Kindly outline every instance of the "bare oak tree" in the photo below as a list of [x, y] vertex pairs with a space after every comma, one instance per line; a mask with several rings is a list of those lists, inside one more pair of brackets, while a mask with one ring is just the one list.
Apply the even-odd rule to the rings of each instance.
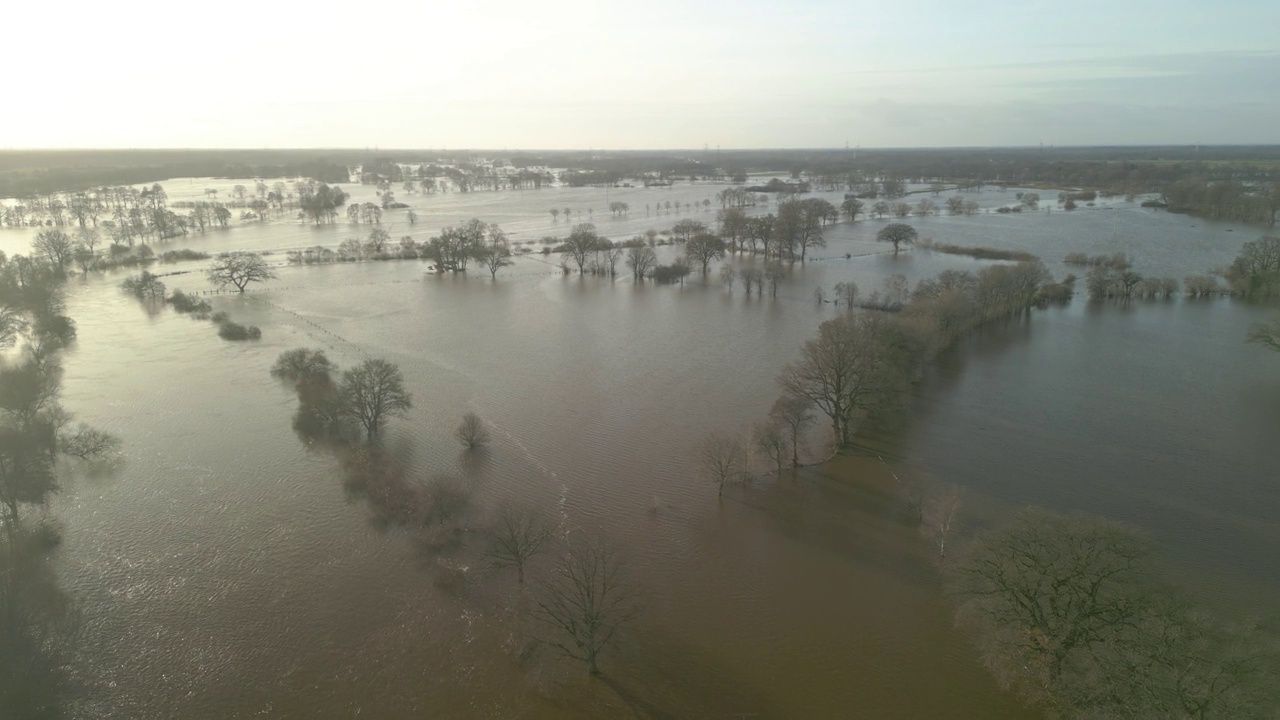
[[958, 620], [974, 632], [986, 664], [1001, 682], [1057, 717], [1210, 718], [1276, 717], [1280, 709], [1274, 645], [1251, 628], [1229, 626], [1191, 608], [1153, 578], [1149, 548], [1141, 532], [1113, 521], [1028, 509], [1008, 526], [981, 533], [954, 566], [951, 590], [960, 602]]
[[1120, 638], [1122, 631], [1138, 621], [1144, 604], [1139, 589], [1146, 579], [1142, 562], [1150, 551], [1144, 536], [1118, 523], [1080, 516], [1066, 516], [1034, 508], [1025, 510], [1008, 526], [979, 534], [955, 565], [952, 591], [959, 600], [958, 619], [976, 636], [986, 664], [1003, 687], [1014, 689], [1033, 702], [1051, 704], [1058, 688], [1099, 650]]
[[236, 287], [239, 292], [244, 292], [247, 285], [253, 282], [261, 282], [277, 277], [259, 254], [243, 251], [218, 254], [208, 273], [208, 278], [210, 282], [220, 287], [230, 284]]

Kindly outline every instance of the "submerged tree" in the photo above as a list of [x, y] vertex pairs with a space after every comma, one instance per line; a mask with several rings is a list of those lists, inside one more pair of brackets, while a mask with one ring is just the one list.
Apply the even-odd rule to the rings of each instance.
[[636, 280], [641, 280], [648, 276], [653, 267], [657, 264], [657, 256], [652, 248], [640, 245], [633, 245], [627, 249], [627, 265], [631, 269]]
[[894, 248], [894, 253], [897, 254], [902, 244], [910, 244], [915, 242], [918, 236], [917, 231], [911, 226], [904, 223], [891, 223], [883, 228], [878, 232], [876, 237], [877, 241], [891, 243]]
[[814, 402], [809, 398], [788, 393], [783, 395], [776, 400], [769, 413], [771, 419], [785, 427], [791, 437], [789, 443], [792, 453], [792, 466], [799, 467], [798, 449], [800, 444], [800, 434], [812, 423]]
[[1276, 319], [1269, 324], [1257, 324], [1250, 330], [1247, 338], [1249, 342], [1261, 345], [1270, 349], [1280, 352], [1280, 319]]
[[612, 643], [620, 629], [635, 619], [640, 610], [638, 592], [627, 580], [623, 563], [612, 549], [595, 543], [571, 548], [554, 568], [551, 579], [544, 582], [538, 604], [540, 618], [555, 632], [555, 638], [548, 643], [570, 657], [585, 663], [588, 673], [599, 674], [599, 655]]
[[464, 416], [462, 421], [455, 431], [455, 437], [468, 449], [477, 449], [489, 444], [491, 437], [488, 429], [478, 415], [472, 412], [468, 412]]
[[166, 285], [150, 272], [144, 270], [139, 276], [128, 278], [121, 283], [121, 288], [140, 299], [147, 300], [164, 300], [166, 293]]
[[355, 368], [344, 371], [341, 384], [338, 389], [341, 412], [344, 416], [358, 423], [365, 429], [367, 438], [371, 439], [376, 436], [385, 420], [391, 417], [402, 417], [412, 406], [410, 394], [405, 391], [401, 372], [396, 365], [382, 359], [370, 359]]
[[703, 438], [696, 448], [698, 464], [703, 474], [717, 484], [718, 495], [722, 495], [725, 486], [742, 478], [746, 471], [746, 450], [739, 437], [713, 433]]
[[580, 274], [582, 274], [588, 259], [599, 245], [600, 239], [593, 224], [589, 223], [582, 223], [575, 226], [561, 248], [561, 254], [566, 260], [571, 259], [576, 263]]
[[691, 261], [699, 264], [703, 275], [707, 275], [709, 263], [714, 260], [724, 259], [726, 247], [723, 240], [717, 236], [706, 233], [699, 233], [686, 242], [685, 253], [687, 258]]
[[43, 256], [46, 260], [59, 274], [71, 260], [75, 249], [75, 245], [70, 236], [58, 228], [39, 233], [32, 242], [32, 248], [33, 252]]
[[476, 249], [476, 257], [491, 273], [491, 278], [496, 279], [497, 271], [503, 267], [512, 265], [510, 245], [504, 232], [495, 224], [488, 226], [487, 239]]
[[552, 528], [543, 517], [530, 509], [506, 505], [501, 508], [496, 522], [489, 533], [490, 541], [488, 556], [497, 567], [516, 567], [518, 582], [523, 585], [525, 578], [525, 567], [531, 559], [541, 552], [552, 533]]
[[782, 425], [775, 420], [771, 420], [757, 424], [753, 431], [753, 438], [756, 448], [775, 466], [777, 475], [781, 476], [785, 460], [787, 455], [788, 443], [786, 434]]
[[309, 382], [322, 378], [326, 380], [336, 368], [322, 350], [313, 350], [300, 348], [284, 352], [280, 355], [270, 371], [273, 376], [293, 383]]
[[80, 423], [75, 433], [69, 435], [59, 440], [59, 448], [64, 454], [84, 460], [106, 457], [118, 453], [122, 444], [119, 438], [111, 434]]
[[853, 429], [857, 416], [881, 405], [892, 395], [902, 378], [888, 343], [883, 341], [888, 328], [882, 319], [869, 315], [845, 316], [822, 323], [818, 337], [804, 343], [801, 359], [786, 366], [779, 377], [779, 382], [788, 394], [810, 400], [830, 419], [836, 443], [844, 446], [851, 441]]

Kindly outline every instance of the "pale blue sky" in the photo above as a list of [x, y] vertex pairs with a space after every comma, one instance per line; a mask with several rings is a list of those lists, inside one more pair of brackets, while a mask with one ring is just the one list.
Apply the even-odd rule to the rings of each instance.
[[1280, 1], [1052, 2], [708, 2], [665, 0], [641, 3], [564, 0], [455, 3], [409, 0], [327, 6], [317, 2], [233, 0], [199, 4], [126, 0], [114, 3], [25, 4], [0, 11], [3, 24], [32, 30], [5, 34], [0, 61], [11, 77], [5, 108], [0, 114], [0, 147], [300, 147], [557, 148], [780, 147], [889, 146], [1280, 143]]

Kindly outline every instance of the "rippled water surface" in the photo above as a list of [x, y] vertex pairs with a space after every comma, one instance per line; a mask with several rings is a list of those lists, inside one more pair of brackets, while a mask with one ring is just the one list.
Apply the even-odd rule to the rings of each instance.
[[[417, 261], [278, 268], [278, 280], [242, 297], [214, 295], [215, 308], [264, 330], [259, 343], [225, 343], [208, 323], [146, 309], [116, 289], [122, 274], [73, 280], [67, 300], [81, 337], [66, 359], [65, 406], [124, 438], [128, 465], [116, 477], [73, 477], [52, 510], [67, 526], [60, 570], [87, 612], [84, 660], [98, 689], [92, 712], [105, 717], [564, 717], [1022, 717], [1026, 713], [997, 689], [952, 627], [931, 564], [894, 501], [890, 472], [910, 472], [969, 485], [975, 522], [1028, 502], [1128, 519], [1151, 531], [1175, 575], [1198, 594], [1240, 610], [1265, 613], [1280, 586], [1279, 357], [1242, 344], [1247, 327], [1276, 311], [1227, 301], [1091, 305], [1082, 300], [979, 333], [945, 356], [918, 391], [906, 421], [867, 439], [891, 464], [863, 456], [725, 493], [696, 476], [691, 448], [709, 430], [739, 430], [762, 417], [777, 395], [774, 376], [833, 309], [812, 303], [812, 288], [854, 278], [866, 289], [894, 271], [916, 278], [981, 262], [915, 251], [893, 257], [872, 241], [880, 220], [833, 225], [817, 260], [794, 268], [776, 298], [745, 297], [696, 278], [682, 288], [561, 275], [555, 259], [525, 256], [499, 275], [435, 276]], [[304, 444], [290, 427], [297, 400], [267, 374], [281, 350], [320, 346], [341, 366], [380, 356], [401, 365], [415, 408], [391, 426], [385, 442], [416, 476], [460, 474], [475, 491], [474, 525], [506, 499], [538, 506], [576, 532], [606, 535], [623, 549], [647, 611], [604, 662], [606, 680], [587, 682], [579, 668], [540, 653], [527, 657], [515, 617], [528, 610], [511, 577], [474, 562], [463, 594], [440, 589], [431, 563], [403, 532], [376, 527], [365, 504], [347, 494], [334, 456]], [[1066, 252], [1130, 252], [1140, 272], [1179, 276], [1227, 263], [1255, 230], [1148, 211], [1122, 202], [1066, 213], [927, 218], [914, 223], [940, 241], [1025, 249], [1043, 256], [1057, 275]], [[475, 216], [499, 223], [519, 242], [567, 230], [546, 211], [570, 206], [616, 240], [690, 216], [711, 224], [714, 211], [644, 216], [645, 203], [712, 198], [721, 185], [662, 189], [568, 189], [405, 197], [423, 218], [411, 228], [395, 210], [383, 220], [394, 236], [427, 237], [442, 225]], [[367, 232], [367, 226], [314, 227], [282, 220], [180, 239], [162, 248], [275, 250], [336, 243]], [[479, 459], [463, 456], [449, 433], [469, 409], [491, 423], [496, 441]], [[201, 272], [166, 277], [170, 289], [206, 290]], [[218, 181], [166, 183], [172, 201]], [[20, 251], [30, 235], [0, 231], [0, 248]], [[1013, 201], [1012, 190], [981, 195], [986, 208]], [[631, 204], [628, 218], [608, 218], [609, 199]]]

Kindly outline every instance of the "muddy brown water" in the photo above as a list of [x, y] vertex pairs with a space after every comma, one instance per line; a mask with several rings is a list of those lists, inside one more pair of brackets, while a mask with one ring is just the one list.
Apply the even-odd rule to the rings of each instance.
[[[695, 471], [691, 446], [709, 430], [740, 430], [764, 415], [777, 393], [774, 376], [833, 309], [812, 304], [811, 288], [850, 278], [869, 288], [890, 271], [918, 278], [947, 267], [980, 268], [978, 261], [913, 252], [894, 258], [870, 241], [879, 220], [833, 226], [819, 259], [793, 271], [776, 298], [747, 298], [696, 278], [683, 288], [564, 276], [540, 257], [523, 258], [500, 275], [434, 276], [414, 261], [279, 269], [279, 280], [243, 297], [213, 296], [215, 308], [264, 329], [259, 343], [225, 343], [208, 323], [145, 309], [115, 289], [122, 274], [74, 280], [67, 295], [81, 338], [66, 357], [65, 406], [125, 439], [127, 465], [113, 477], [73, 476], [51, 510], [67, 528], [58, 568], [87, 615], [82, 661], [97, 691], [84, 713], [104, 717], [1026, 717], [1026, 711], [995, 687], [951, 623], [930, 558], [893, 499], [891, 472], [968, 484], [974, 524], [1026, 502], [1136, 522], [1153, 533], [1171, 570], [1192, 592], [1239, 612], [1263, 612], [1280, 579], [1276, 428], [1280, 407], [1279, 359], [1241, 343], [1248, 326], [1276, 311], [1227, 301], [1092, 306], [1084, 300], [981, 332], [944, 357], [915, 395], [908, 422], [868, 440], [890, 463], [859, 457], [717, 494]], [[500, 502], [513, 499], [540, 508], [571, 536], [606, 535], [623, 551], [647, 610], [603, 663], [606, 679], [588, 682], [578, 666], [533, 649], [524, 641], [529, 605], [511, 578], [463, 552], [469, 578], [464, 592], [440, 588], [437, 571], [403, 531], [377, 528], [366, 504], [344, 491], [340, 466], [329, 453], [304, 445], [289, 425], [297, 400], [267, 374], [281, 350], [321, 346], [342, 366], [381, 356], [401, 365], [416, 405], [385, 440], [416, 477], [458, 473], [474, 490], [472, 525], [479, 528]], [[1116, 237], [1155, 274], [1198, 272], [1232, 258], [1248, 231], [1116, 205], [1073, 214], [923, 219], [938, 240], [1024, 248], [1051, 258], [1075, 250], [1101, 252]], [[477, 214], [534, 238], [554, 227], [545, 207], [594, 203], [597, 225], [620, 236], [685, 217], [629, 218], [609, 226], [602, 189], [551, 190], [416, 198], [427, 227]], [[173, 242], [172, 247], [277, 249], [338, 241], [368, 228], [319, 228], [283, 221]], [[449, 433], [468, 409], [490, 422], [496, 440], [479, 459], [463, 455]], [[205, 289], [200, 273], [167, 277], [170, 288]], [[696, 187], [648, 191], [710, 197], [718, 187]], [[19, 245], [21, 233], [0, 234], [0, 242]]]

